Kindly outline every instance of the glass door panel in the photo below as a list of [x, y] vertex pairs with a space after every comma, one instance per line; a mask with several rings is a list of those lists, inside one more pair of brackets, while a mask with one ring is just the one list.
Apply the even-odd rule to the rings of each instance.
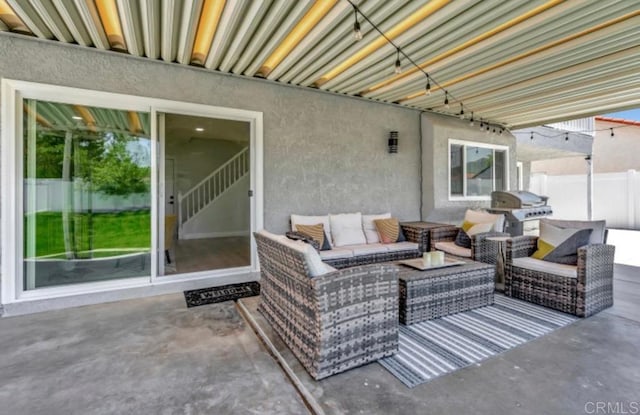
[[65, 104], [38, 100], [24, 100], [23, 131], [23, 290], [32, 290], [45, 287], [137, 277], [150, 277], [151, 227], [151, 149], [149, 113]]
[[164, 164], [164, 179], [159, 202], [159, 226], [163, 228], [164, 237], [160, 237], [159, 244], [162, 255], [158, 255], [158, 275], [182, 274], [251, 266], [251, 199], [249, 195], [251, 162], [250, 141], [250, 123], [241, 121], [166, 113], [159, 113], [158, 120], [160, 139], [164, 150], [161, 159]]

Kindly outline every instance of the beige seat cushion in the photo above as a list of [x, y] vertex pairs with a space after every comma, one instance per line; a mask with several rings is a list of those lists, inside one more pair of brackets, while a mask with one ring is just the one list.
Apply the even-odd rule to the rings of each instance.
[[388, 251], [385, 245], [377, 243], [375, 244], [370, 244], [348, 245], [341, 248], [349, 249], [352, 251], [354, 256], [368, 255], [373, 254], [387, 253]]
[[514, 258], [512, 261], [513, 266], [556, 275], [572, 278], [577, 278], [577, 266], [555, 263], [537, 259], [530, 257]]
[[471, 249], [466, 248], [458, 246], [452, 241], [450, 242], [438, 242], [435, 244], [435, 248], [446, 253], [460, 257], [471, 258]]
[[322, 251], [320, 252], [320, 256], [323, 260], [340, 259], [349, 258], [353, 257], [353, 253], [351, 249], [344, 248], [340, 247], [335, 247], [330, 250]]
[[413, 251], [415, 251], [419, 249], [419, 245], [418, 243], [410, 242], [396, 242], [398, 243], [386, 244], [384, 245], [387, 249], [390, 252]]

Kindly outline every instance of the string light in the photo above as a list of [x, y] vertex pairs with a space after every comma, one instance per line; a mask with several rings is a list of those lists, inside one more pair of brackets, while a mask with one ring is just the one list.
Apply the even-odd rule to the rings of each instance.
[[[396, 49], [396, 58], [394, 72], [399, 75], [402, 71], [400, 56], [401, 55], [413, 66], [419, 71], [423, 73], [427, 78], [427, 82], [425, 88], [425, 96], [431, 96], [431, 84], [433, 83], [437, 88], [442, 89], [445, 93], [444, 107], [449, 110], [449, 92], [426, 72], [423, 67], [418, 64], [409, 56], [391, 39], [359, 9], [353, 0], [346, 0], [353, 6], [355, 13], [355, 18], [353, 34], [356, 40], [362, 40], [362, 35], [358, 18], [358, 14], [371, 25], [374, 30], [392, 46]], [[451, 94], [452, 102], [458, 102], [463, 106], [463, 101]], [[464, 114], [461, 110], [460, 118], [464, 120]], [[472, 110], [467, 105], [467, 110], [470, 111]], [[472, 121], [469, 125], [473, 126]]]
[[483, 130], [484, 128], [484, 123], [482, 118], [481, 117], [480, 127], [479, 125], [480, 130]]
[[568, 141], [569, 139], [569, 133], [567, 132], [565, 132], [565, 141]]
[[394, 71], [397, 75], [398, 74], [402, 73], [402, 70], [400, 58], [400, 50], [398, 47], [397, 51], [397, 55], [395, 63], [395, 67]]
[[353, 35], [355, 40], [358, 41], [362, 40], [363, 36], [361, 30], [360, 24], [358, 20], [358, 11], [357, 7], [353, 4], [354, 10], [355, 20], [353, 28]]
[[460, 103], [460, 112], [459, 116], [462, 121], [464, 118], [464, 112], [463, 105], [464, 104]]
[[530, 134], [530, 139], [533, 140], [534, 138], [534, 134], [532, 131]]
[[613, 128], [610, 128], [610, 132], [611, 130], [610, 135], [611, 137], [615, 137], [614, 136]]
[[472, 127], [474, 126], [474, 116], [472, 111], [471, 114], [469, 125]]

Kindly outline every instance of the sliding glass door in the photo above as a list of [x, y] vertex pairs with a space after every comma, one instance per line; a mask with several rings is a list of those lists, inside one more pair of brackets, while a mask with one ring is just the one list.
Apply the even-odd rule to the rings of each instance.
[[61, 285], [150, 276], [151, 228], [151, 149], [149, 113], [68, 104], [31, 99], [23, 100], [23, 219], [23, 287], [25, 291]]
[[257, 253], [250, 237], [251, 232], [262, 227], [262, 200], [261, 161], [262, 114], [256, 112], [10, 80], [4, 79], [0, 93], [1, 139], [0, 166], [2, 182], [0, 249], [2, 253], [0, 295], [3, 303], [164, 284], [179, 284], [187, 280], [203, 280], [245, 275], [258, 270]]

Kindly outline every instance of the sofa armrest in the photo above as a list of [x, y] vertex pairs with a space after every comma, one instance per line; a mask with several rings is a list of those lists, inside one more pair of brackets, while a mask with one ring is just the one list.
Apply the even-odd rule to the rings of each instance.
[[526, 236], [518, 236], [514, 237], [507, 241], [506, 245], [505, 260], [505, 264], [511, 264], [512, 259], [522, 257], [527, 257], [532, 255], [535, 251], [537, 247], [537, 243], [538, 237], [525, 235]]
[[435, 250], [435, 244], [439, 242], [451, 242], [455, 241], [457, 235], [459, 230], [458, 226], [451, 225], [431, 229], [431, 233], [430, 244], [431, 250]]
[[[312, 279], [312, 284], [318, 300], [319, 310], [321, 314], [342, 309], [346, 310], [355, 306], [381, 300], [395, 304], [394, 308], [397, 312], [398, 290], [398, 270], [395, 265], [385, 264], [371, 264], [341, 269]], [[345, 318], [350, 317], [345, 314]]]
[[499, 246], [500, 242], [492, 241], [488, 241], [487, 238], [496, 237], [509, 237], [509, 233], [495, 232], [485, 232], [470, 236], [471, 242], [471, 252], [473, 260], [489, 264], [496, 264], [499, 253]]
[[591, 244], [578, 249], [577, 280], [577, 295], [576, 314], [582, 317], [587, 317], [613, 305], [613, 278], [615, 247], [611, 245], [601, 244]]

